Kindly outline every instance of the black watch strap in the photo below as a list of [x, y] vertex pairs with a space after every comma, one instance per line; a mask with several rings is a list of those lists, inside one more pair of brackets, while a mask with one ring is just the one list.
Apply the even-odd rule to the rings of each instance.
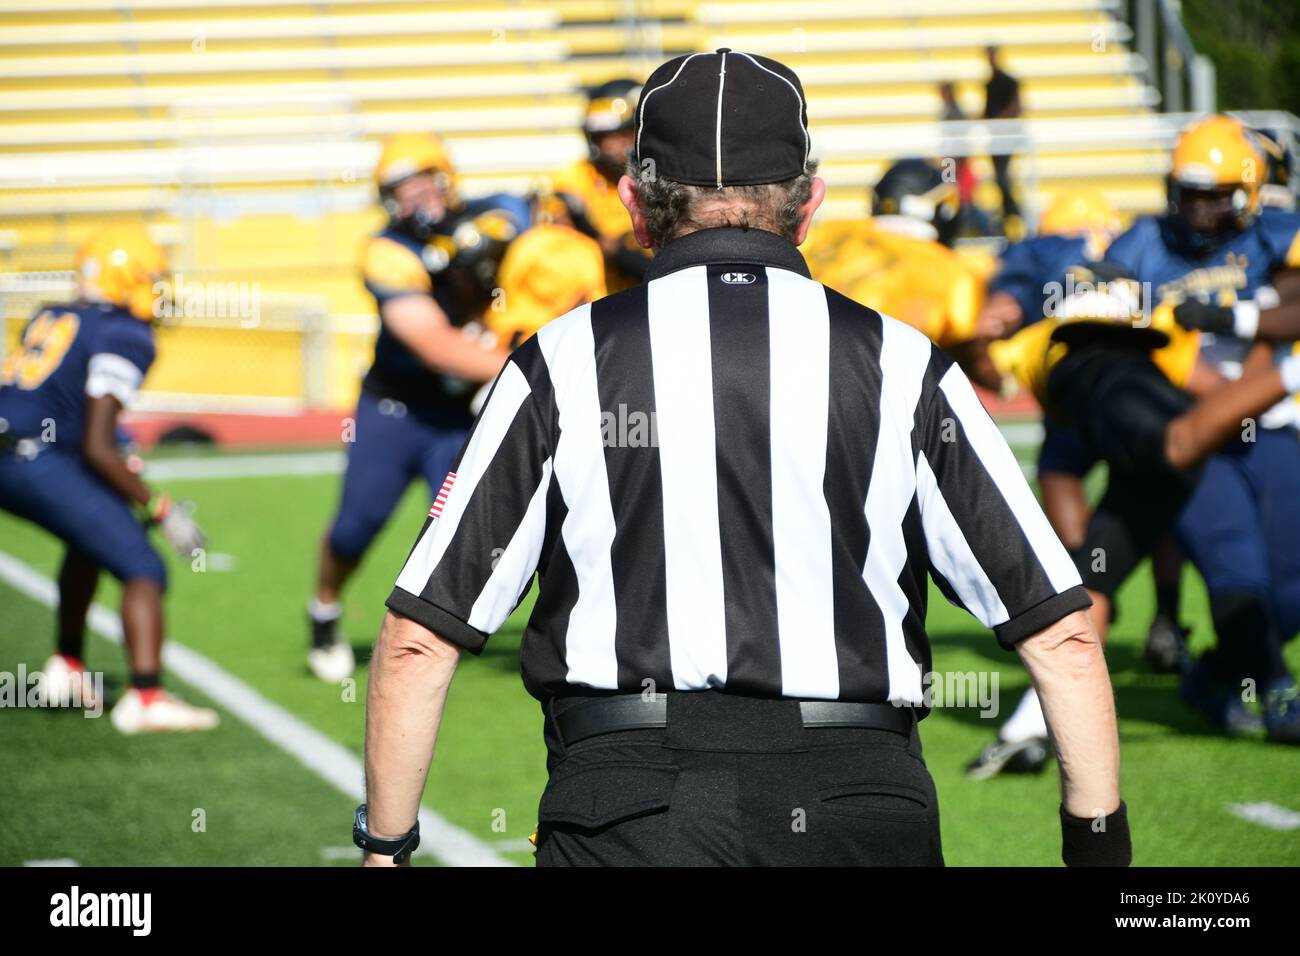
[[383, 839], [370, 834], [367, 827], [366, 812], [366, 804], [358, 806], [354, 819], [353, 841], [356, 846], [369, 852], [384, 856], [391, 856], [396, 864], [406, 863], [413, 851], [419, 847], [419, 825], [418, 820], [408, 833], [398, 839]]

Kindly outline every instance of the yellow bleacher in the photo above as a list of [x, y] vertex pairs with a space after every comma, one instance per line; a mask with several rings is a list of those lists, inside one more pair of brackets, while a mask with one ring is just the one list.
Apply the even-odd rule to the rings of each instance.
[[[1134, 135], [1158, 97], [1140, 78], [1142, 63], [1127, 46], [1131, 31], [1116, 17], [1118, 0], [550, 0], [348, 0], [48, 0], [40, 5], [0, 1], [0, 272], [67, 268], [75, 244], [109, 219], [136, 218], [164, 230], [176, 264], [192, 281], [252, 281], [271, 294], [323, 295], [336, 326], [363, 335], [370, 304], [354, 273], [357, 243], [380, 223], [369, 175], [382, 137], [401, 130], [435, 129], [444, 135], [462, 172], [462, 192], [522, 191], [585, 153], [578, 125], [585, 86], [618, 75], [640, 76], [675, 53], [726, 46], [775, 56], [798, 71], [807, 89], [815, 152], [830, 188], [826, 216], [861, 216], [866, 188], [893, 155], [938, 153], [939, 81], [952, 80], [967, 115], [980, 115], [986, 43], [999, 44], [1006, 67], [1022, 81], [1026, 131], [1037, 147], [1014, 167], [1031, 208], [1049, 193], [1086, 184], [1103, 188], [1120, 207], [1134, 212], [1160, 205], [1167, 150], [1160, 134]], [[354, 360], [331, 359], [330, 403], [350, 401]], [[991, 175], [982, 156], [976, 170]]]

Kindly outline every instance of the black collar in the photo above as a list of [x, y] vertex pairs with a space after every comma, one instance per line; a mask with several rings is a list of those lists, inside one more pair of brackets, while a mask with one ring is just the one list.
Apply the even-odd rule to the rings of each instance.
[[773, 233], [758, 229], [733, 227], [718, 227], [699, 231], [674, 239], [655, 254], [647, 269], [645, 280], [649, 281], [688, 267], [706, 264], [738, 264], [769, 265], [795, 272], [805, 277], [810, 277], [808, 266], [797, 248], [787, 240]]

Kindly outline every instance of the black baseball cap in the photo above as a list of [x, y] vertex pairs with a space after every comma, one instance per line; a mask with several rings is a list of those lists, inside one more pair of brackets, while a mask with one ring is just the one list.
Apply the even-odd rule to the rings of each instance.
[[806, 172], [810, 146], [805, 95], [797, 75], [783, 64], [769, 58], [723, 48], [711, 53], [698, 53], [676, 57], [656, 69], [644, 85], [636, 113], [634, 156], [644, 173], [647, 161], [652, 161], [655, 176], [691, 185], [731, 186], [770, 183], [791, 179]]

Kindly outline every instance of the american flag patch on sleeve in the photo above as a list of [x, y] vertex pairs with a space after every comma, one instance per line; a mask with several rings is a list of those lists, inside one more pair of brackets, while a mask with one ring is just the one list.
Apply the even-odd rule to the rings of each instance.
[[428, 513], [429, 517], [435, 518], [439, 517], [456, 477], [456, 472], [449, 472], [442, 485]]

